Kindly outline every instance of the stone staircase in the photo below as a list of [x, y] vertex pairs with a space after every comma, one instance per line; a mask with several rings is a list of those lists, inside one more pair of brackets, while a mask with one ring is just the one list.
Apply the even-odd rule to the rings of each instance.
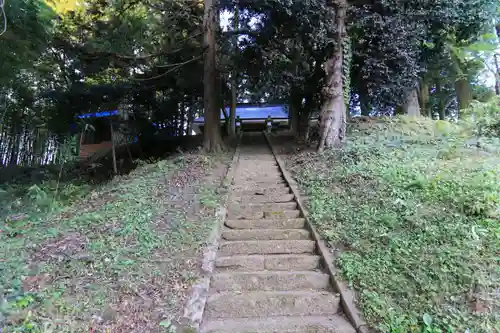
[[321, 259], [316, 250], [316, 244], [312, 239], [294, 197], [284, 179], [274, 157], [263, 136], [250, 136], [243, 139], [228, 206], [228, 214], [221, 235], [214, 273], [211, 279], [209, 296], [206, 303], [200, 331], [206, 333], [350, 333], [357, 332], [339, 311], [340, 296], [331, 289], [330, 276], [323, 271], [320, 265]]

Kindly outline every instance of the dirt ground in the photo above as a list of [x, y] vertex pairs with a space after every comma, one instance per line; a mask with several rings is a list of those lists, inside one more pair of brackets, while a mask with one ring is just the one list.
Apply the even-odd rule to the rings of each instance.
[[230, 154], [211, 156], [194, 153], [184, 153], [156, 163], [141, 166], [128, 175], [119, 177], [99, 190], [94, 191], [78, 203], [42, 217], [28, 217], [14, 226], [20, 229], [15, 233], [0, 232], [1, 249], [6, 255], [0, 262], [0, 294], [3, 298], [0, 313], [0, 326], [3, 332], [162, 332], [171, 332], [181, 315], [189, 287], [198, 279], [201, 263], [201, 254], [207, 237], [215, 222], [215, 213], [223, 194], [220, 187], [231, 158]]

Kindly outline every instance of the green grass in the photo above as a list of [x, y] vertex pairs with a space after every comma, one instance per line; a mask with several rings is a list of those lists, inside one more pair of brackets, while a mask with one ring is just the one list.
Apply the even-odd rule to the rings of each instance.
[[352, 125], [347, 147], [341, 150], [328, 151], [321, 155], [309, 154], [296, 157], [291, 163], [297, 171], [298, 180], [309, 197], [309, 208], [312, 219], [325, 239], [337, 250], [337, 264], [343, 276], [359, 293], [359, 305], [369, 323], [380, 332], [494, 332], [500, 321], [500, 269], [498, 251], [500, 247], [499, 203], [500, 199], [500, 141], [496, 138], [483, 138], [470, 140], [471, 128], [445, 122], [403, 119], [379, 121], [372, 126]]
[[[0, 295], [4, 299], [0, 304], [0, 328], [5, 332], [28, 332], [37, 333], [62, 332], [129, 332], [139, 328], [148, 331], [169, 331], [165, 324], [177, 319], [188, 287], [197, 279], [200, 251], [213, 224], [216, 207], [221, 196], [208, 185], [189, 185], [198, 177], [195, 173], [200, 172], [201, 177], [212, 168], [213, 158], [193, 156], [187, 163], [183, 157], [141, 166], [127, 176], [117, 177], [109, 184], [99, 189], [87, 189], [80, 191], [77, 197], [82, 199], [70, 204], [71, 200], [54, 200], [50, 192], [37, 188], [29, 190], [23, 197], [17, 198], [20, 193], [9, 198], [27, 203], [33, 199], [37, 203], [26, 206], [20, 219], [8, 220], [0, 229]], [[23, 206], [15, 203], [10, 208], [22, 210]], [[196, 170], [185, 177], [187, 168]], [[30, 199], [30, 193], [38, 197]]]

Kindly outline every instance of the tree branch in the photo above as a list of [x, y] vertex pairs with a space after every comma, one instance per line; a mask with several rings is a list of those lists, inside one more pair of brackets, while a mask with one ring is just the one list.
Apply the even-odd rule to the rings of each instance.
[[161, 74], [148, 78], [132, 78], [132, 80], [139, 81], [144, 81], [153, 80], [164, 76], [170, 73], [187, 64], [195, 61], [203, 57], [201, 55], [194, 58], [184, 62], [176, 64], [168, 65], [171, 66], [176, 66]]
[[[163, 51], [151, 54], [140, 56], [125, 55], [112, 52], [101, 51], [91, 52], [87, 52], [83, 50], [82, 51], [85, 55], [92, 56], [88, 59], [96, 59], [100, 57], [112, 57], [123, 60], [133, 60], [131, 61], [144, 60], [149, 59], [165, 55], [169, 55], [177, 53], [184, 50], [184, 47], [182, 47], [171, 51]], [[197, 32], [187, 37], [183, 42], [187, 42], [189, 40], [199, 36], [203, 33], [201, 32]]]
[[237, 30], [233, 30], [227, 31], [222, 32], [223, 35], [244, 35], [257, 36], [259, 33], [256, 31], [245, 29], [241, 29]]

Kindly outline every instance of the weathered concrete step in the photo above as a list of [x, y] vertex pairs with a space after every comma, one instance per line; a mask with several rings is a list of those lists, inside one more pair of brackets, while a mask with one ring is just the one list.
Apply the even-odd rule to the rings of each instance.
[[282, 271], [266, 271], [262, 272], [233, 272], [221, 273], [213, 275], [211, 281], [211, 286], [213, 290], [218, 292], [231, 291], [281, 291], [304, 290], [327, 290], [330, 286], [329, 275], [320, 272], [308, 271], [303, 272], [297, 271], [286, 272]]
[[207, 322], [202, 325], [201, 329], [201, 333], [356, 333], [354, 327], [344, 318], [338, 315], [323, 317], [319, 316], [277, 317], [259, 318], [259, 320], [244, 318], [217, 320]]
[[208, 319], [231, 318], [244, 318], [261, 317], [284, 316], [318, 316], [333, 315], [338, 312], [339, 304], [339, 295], [324, 291], [312, 291], [308, 290], [306, 291], [257, 292], [235, 293], [228, 292], [213, 295], [208, 298], [205, 310], [206, 315]]
[[258, 172], [264, 170], [275, 170], [278, 172], [282, 171], [281, 170], [278, 164], [277, 166], [276, 161], [272, 162], [266, 162], [262, 163], [262, 161], [256, 160], [252, 161], [245, 161], [242, 165], [241, 160], [239, 165], [236, 170], [238, 172], [252, 172], [250, 173]]
[[283, 219], [275, 218], [273, 219], [257, 219], [247, 220], [243, 219], [241, 220], [237, 220], [229, 219], [225, 221], [225, 225], [229, 228], [234, 229], [299, 229], [303, 228], [305, 224], [305, 218]]
[[285, 180], [283, 179], [273, 179], [269, 180], [255, 179], [251, 179], [249, 180], [234, 178], [234, 184], [242, 186], [257, 185], [257, 186], [268, 187], [272, 186], [276, 184], [286, 184]]
[[274, 212], [253, 211], [246, 211], [236, 212], [238, 211], [228, 212], [227, 216], [232, 219], [260, 219], [264, 218], [275, 219], [290, 219], [297, 218], [301, 216], [300, 210], [292, 210], [288, 211]]
[[310, 239], [310, 232], [304, 229], [238, 229], [224, 229], [222, 233], [222, 239], [230, 241], [241, 240], [306, 240]]
[[270, 184], [270, 186], [265, 186], [252, 184], [244, 185], [234, 185], [231, 187], [231, 191], [235, 192], [242, 191], [259, 191], [265, 189], [276, 190], [280, 190], [289, 189], [288, 185], [285, 183], [281, 183], [283, 184]]
[[276, 163], [276, 160], [272, 154], [270, 150], [269, 151], [253, 152], [240, 151], [240, 160], [253, 162], [257, 161], [260, 163], [270, 162], [271, 163]]
[[289, 202], [294, 199], [294, 194], [272, 194], [270, 195], [258, 195], [236, 196], [231, 196], [231, 202], [250, 203], [276, 203]]
[[235, 175], [233, 180], [240, 182], [247, 182], [274, 183], [272, 182], [277, 183], [284, 181], [284, 180], [281, 175], [275, 175], [277, 176], [271, 175]]
[[291, 192], [290, 188], [285, 187], [279, 188], [275, 188], [269, 187], [271, 188], [253, 189], [233, 190], [231, 194], [233, 196], [239, 197], [240, 196], [264, 195], [268, 195], [272, 196], [279, 195], [283, 195], [290, 194]]
[[241, 255], [264, 254], [296, 254], [313, 253], [315, 249], [315, 242], [311, 240], [273, 240], [271, 241], [229, 241], [221, 242], [219, 246], [219, 255], [222, 256]]
[[266, 270], [279, 271], [297, 270], [301, 271], [312, 270], [319, 268], [320, 262], [320, 256], [303, 254], [285, 254], [283, 255], [252, 255], [240, 256], [218, 257], [215, 264], [218, 271], [225, 271], [229, 270], [234, 271], [262, 271]]
[[235, 203], [229, 204], [228, 208], [229, 214], [233, 212], [247, 211], [250, 212], [266, 212], [273, 213], [285, 211], [290, 210], [296, 210], [297, 206], [296, 202], [287, 202], [285, 203], [247, 203], [241, 204]]

